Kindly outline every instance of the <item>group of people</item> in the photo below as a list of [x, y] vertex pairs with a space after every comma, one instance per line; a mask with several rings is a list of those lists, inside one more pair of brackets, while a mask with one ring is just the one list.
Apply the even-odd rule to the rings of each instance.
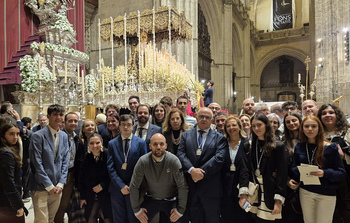
[[[257, 107], [251, 97], [243, 101], [241, 116], [231, 116], [222, 111], [218, 103], [212, 102], [199, 109], [193, 118], [188, 111], [189, 98], [180, 95], [174, 107], [171, 98], [165, 96], [153, 108], [141, 103], [139, 96], [130, 96], [128, 101], [130, 114], [123, 114], [115, 104], [107, 105], [104, 114], [93, 120], [88, 119], [81, 121], [76, 113], [70, 112], [66, 113], [61, 105], [50, 105], [47, 111], [48, 124], [31, 134], [28, 148], [29, 178], [27, 186], [21, 180], [25, 149], [20, 142], [27, 131], [17, 113], [12, 113], [12, 119], [1, 116], [0, 139], [0, 187], [0, 212], [5, 209], [15, 217], [22, 219], [25, 211], [21, 195], [22, 187], [30, 191], [34, 208], [35, 222], [63, 222], [64, 214], [68, 214], [69, 222], [185, 222], [198, 223], [265, 222], [321, 223], [332, 222], [350, 222], [350, 144], [349, 125], [343, 112], [334, 104], [328, 103], [318, 107], [315, 101], [309, 100], [303, 101], [300, 112], [297, 102], [289, 101], [269, 107], [261, 102]], [[309, 185], [300, 180], [299, 167], [303, 164], [317, 166], [317, 171], [308, 173], [319, 178], [320, 185]]]

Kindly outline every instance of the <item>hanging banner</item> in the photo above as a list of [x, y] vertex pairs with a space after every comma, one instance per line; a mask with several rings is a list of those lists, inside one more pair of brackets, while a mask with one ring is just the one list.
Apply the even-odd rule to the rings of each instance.
[[279, 30], [293, 28], [293, 0], [273, 0], [273, 30]]

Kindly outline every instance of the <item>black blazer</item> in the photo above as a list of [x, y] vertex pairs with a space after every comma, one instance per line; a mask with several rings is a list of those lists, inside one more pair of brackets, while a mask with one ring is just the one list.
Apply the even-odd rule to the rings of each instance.
[[[286, 196], [286, 190], [288, 178], [288, 166], [287, 155], [285, 151], [285, 145], [281, 142], [276, 142], [276, 148], [272, 150], [271, 154], [268, 158], [266, 155], [262, 158], [260, 170], [262, 175], [263, 180], [264, 194], [264, 200], [266, 205], [269, 209], [273, 210], [275, 201], [274, 202], [274, 197], [276, 194], [280, 195], [285, 198]], [[248, 187], [249, 181], [253, 182], [253, 176], [256, 182], [258, 182], [254, 173], [256, 168], [256, 142], [257, 141], [253, 140], [251, 148], [249, 142], [244, 143], [245, 154], [245, 158], [243, 163], [239, 181], [240, 183], [240, 187]], [[259, 186], [258, 206], [261, 202], [261, 191]]]
[[222, 170], [223, 194], [226, 195], [237, 195], [236, 198], [238, 195], [238, 190], [237, 186], [239, 182], [239, 174], [242, 168], [242, 162], [244, 162], [244, 144], [247, 140], [247, 138], [241, 138], [241, 142], [239, 147], [237, 153], [234, 163], [236, 167], [236, 171], [230, 171], [231, 164], [232, 162], [231, 160], [229, 151], [227, 152]]
[[[146, 140], [145, 140], [146, 142], [148, 151], [150, 151], [149, 146], [150, 142], [150, 138], [155, 134], [157, 133], [161, 133], [162, 135], [162, 129], [159, 127], [150, 123], [149, 122], [149, 126], [147, 132]], [[137, 125], [135, 125], [132, 132], [134, 135], [137, 129]]]
[[[189, 187], [189, 194], [190, 196], [196, 193], [200, 196], [211, 198], [219, 198], [222, 194], [221, 171], [228, 148], [227, 142], [223, 135], [211, 129], [209, 129], [202, 151], [202, 155], [198, 156], [195, 154], [198, 147], [197, 136], [197, 128], [195, 127], [183, 133], [178, 149], [178, 156], [182, 164]], [[191, 167], [200, 168], [205, 171], [204, 178], [196, 183], [193, 181], [191, 175], [187, 172]]]
[[[107, 152], [103, 151], [105, 152], [101, 152], [100, 159], [99, 161], [95, 162], [94, 157], [92, 153], [87, 153], [84, 158], [83, 162], [81, 166], [80, 181], [80, 187], [79, 185], [81, 200], [86, 200], [87, 204], [85, 208], [85, 218], [88, 219], [92, 209], [95, 199], [95, 195], [98, 198], [100, 207], [102, 211], [105, 218], [111, 218], [112, 216], [110, 197], [109, 191], [108, 190], [110, 182], [109, 174], [107, 168]], [[103, 190], [99, 193], [95, 193], [92, 188], [99, 184], [102, 186]]]
[[16, 211], [24, 207], [21, 197], [21, 169], [12, 151], [6, 148], [0, 148], [0, 207], [8, 207], [13, 209], [15, 216]]

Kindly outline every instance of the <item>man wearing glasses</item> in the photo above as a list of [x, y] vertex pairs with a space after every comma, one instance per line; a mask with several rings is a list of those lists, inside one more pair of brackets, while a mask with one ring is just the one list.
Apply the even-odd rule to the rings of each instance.
[[132, 134], [134, 123], [133, 116], [129, 115], [121, 115], [119, 122], [121, 135], [109, 142], [107, 167], [110, 175], [111, 181], [109, 189], [111, 196], [111, 200], [113, 216], [113, 222], [122, 222], [126, 223], [131, 222], [136, 222], [137, 220], [131, 207], [129, 191], [130, 183], [134, 168], [139, 158], [143, 155], [147, 153], [147, 146], [145, 141]]
[[193, 223], [202, 223], [206, 222], [210, 223], [215, 222], [220, 222], [219, 218], [220, 214], [220, 198], [222, 194], [222, 187], [220, 171], [223, 165], [224, 159], [228, 149], [227, 143], [223, 135], [209, 128], [210, 127], [213, 117], [212, 111], [206, 107], [199, 110], [197, 114], [197, 126], [183, 133], [178, 150], [178, 156], [181, 162], [189, 188], [189, 194], [187, 208], [190, 220]]

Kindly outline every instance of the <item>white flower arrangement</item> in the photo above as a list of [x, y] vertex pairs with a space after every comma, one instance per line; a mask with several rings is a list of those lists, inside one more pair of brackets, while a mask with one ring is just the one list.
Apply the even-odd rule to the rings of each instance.
[[[61, 52], [73, 55], [77, 57], [79, 57], [84, 59], [87, 61], [89, 60], [89, 56], [87, 54], [77, 50], [59, 45], [54, 44], [50, 43], [45, 43], [45, 49], [49, 51], [52, 51]], [[39, 50], [39, 43], [35, 42], [33, 42], [32, 44], [31, 42], [30, 48], [33, 50]]]
[[56, 19], [54, 25], [53, 24], [52, 28], [56, 28], [63, 31], [67, 31], [69, 32], [75, 36], [76, 35], [76, 31], [73, 28], [73, 26], [69, 21], [66, 14], [66, 10], [64, 9], [59, 9], [57, 14], [56, 15]]
[[[23, 91], [31, 93], [37, 93], [38, 77], [38, 57], [37, 55], [33, 57], [29, 55], [25, 55], [24, 57], [20, 59], [18, 63], [20, 70], [20, 76], [22, 80], [21, 87]], [[47, 65], [43, 65], [41, 68], [41, 76], [43, 81], [46, 82], [50, 82], [52, 79], [52, 74], [50, 70], [45, 66]]]
[[93, 75], [89, 74], [90, 75], [86, 75], [85, 80], [85, 88], [88, 93], [90, 92], [91, 93], [95, 93], [96, 91], [97, 85], [96, 80]]

